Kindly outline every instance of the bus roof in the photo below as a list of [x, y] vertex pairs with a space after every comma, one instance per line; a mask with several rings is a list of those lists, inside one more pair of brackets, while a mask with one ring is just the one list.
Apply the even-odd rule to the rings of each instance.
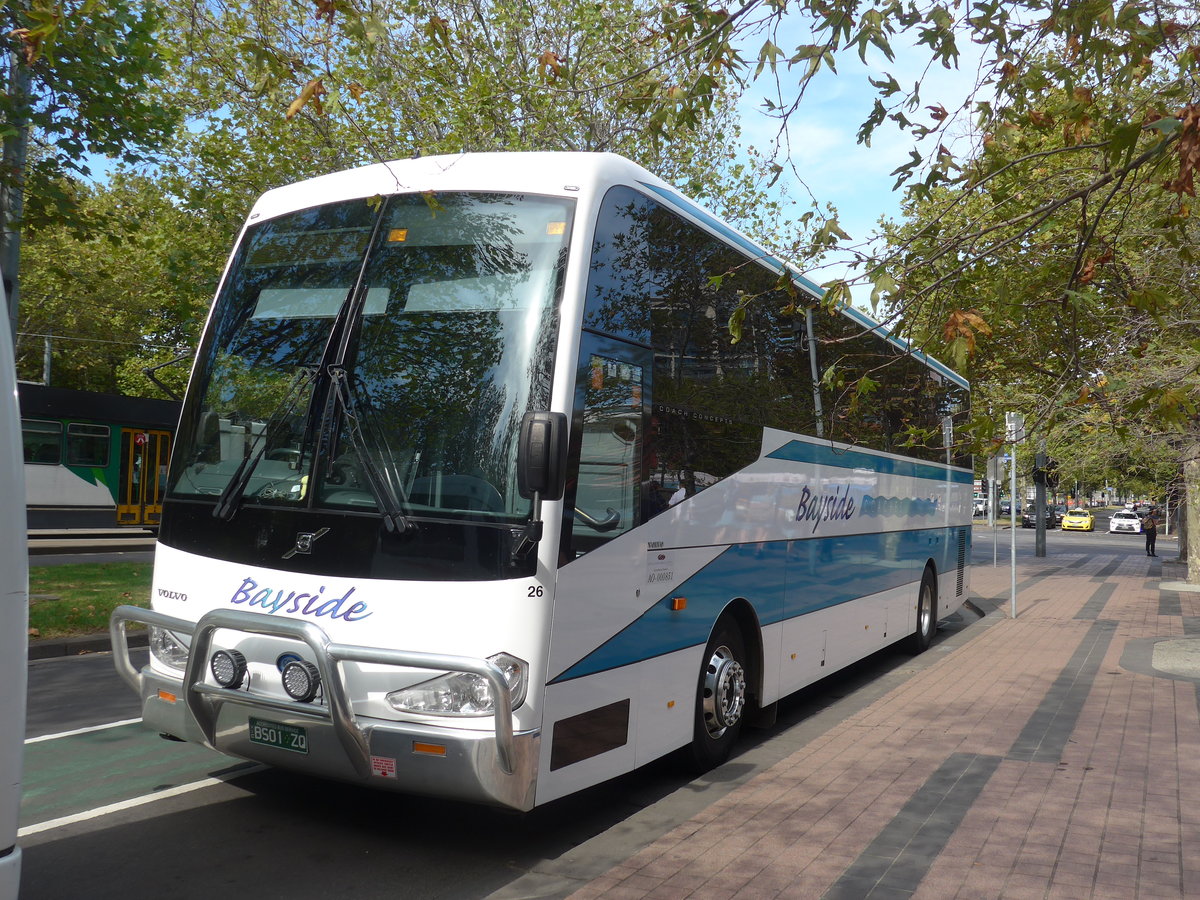
[[[818, 301], [825, 291], [795, 267], [740, 232], [638, 164], [610, 152], [493, 152], [441, 155], [391, 161], [333, 173], [270, 190], [261, 196], [249, 214], [248, 224], [317, 205], [352, 198], [439, 190], [494, 191], [501, 172], [506, 191], [557, 196], [601, 195], [615, 184], [639, 185], [700, 226], [755, 257], [759, 262], [780, 274], [787, 274], [798, 287]], [[969, 382], [944, 364], [917, 349], [862, 310], [843, 304], [840, 311], [862, 328], [875, 332], [949, 381], [967, 389]]]

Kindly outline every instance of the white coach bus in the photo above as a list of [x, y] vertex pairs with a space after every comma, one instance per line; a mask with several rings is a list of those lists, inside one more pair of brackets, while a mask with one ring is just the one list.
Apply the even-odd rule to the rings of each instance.
[[21, 868], [21, 852], [17, 842], [25, 729], [27, 662], [28, 597], [26, 532], [20, 422], [13, 349], [9, 328], [8, 307], [4, 291], [0, 290], [0, 466], [0, 572], [4, 576], [0, 592], [0, 705], [0, 900], [15, 900], [18, 894]]
[[[254, 206], [221, 282], [192, 373], [172, 458], [156, 553], [152, 611], [121, 606], [113, 616], [114, 646], [123, 647], [127, 622], [151, 626], [152, 661], [139, 672], [120, 651], [116, 665], [142, 698], [144, 721], [165, 734], [280, 767], [394, 789], [530, 809], [682, 749], [702, 768], [723, 762], [746, 720], [770, 719], [777, 699], [900, 639], [920, 651], [967, 595], [973, 472], [947, 433], [967, 409], [967, 382], [855, 311], [819, 308], [820, 290], [644, 169], [612, 154], [512, 153], [432, 157], [363, 167], [267, 192]], [[856, 400], [839, 387], [863, 374], [878, 387]], [[731, 342], [727, 323], [744, 308], [742, 339]]]

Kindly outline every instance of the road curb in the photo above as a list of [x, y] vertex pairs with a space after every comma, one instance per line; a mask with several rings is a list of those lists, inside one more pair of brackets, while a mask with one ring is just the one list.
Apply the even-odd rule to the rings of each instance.
[[[28, 657], [30, 661], [105, 652], [110, 652], [112, 648], [111, 639], [108, 634], [95, 634], [40, 640], [30, 640], [28, 648]], [[148, 645], [148, 633], [142, 632], [127, 633], [127, 640], [130, 647], [144, 647]]]

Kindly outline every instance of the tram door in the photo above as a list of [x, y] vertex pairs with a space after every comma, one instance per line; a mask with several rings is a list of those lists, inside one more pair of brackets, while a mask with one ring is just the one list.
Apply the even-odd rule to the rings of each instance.
[[162, 499], [165, 488], [171, 436], [168, 431], [144, 430], [124, 428], [121, 435], [121, 463], [119, 489], [117, 500], [117, 523], [123, 525], [157, 525], [161, 519]]

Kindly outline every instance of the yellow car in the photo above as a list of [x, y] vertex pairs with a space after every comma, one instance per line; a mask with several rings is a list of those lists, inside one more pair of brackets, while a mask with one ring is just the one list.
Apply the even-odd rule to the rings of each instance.
[[1063, 518], [1061, 525], [1061, 530], [1067, 530], [1094, 531], [1095, 521], [1094, 517], [1091, 512], [1085, 509], [1080, 508], [1069, 511]]

